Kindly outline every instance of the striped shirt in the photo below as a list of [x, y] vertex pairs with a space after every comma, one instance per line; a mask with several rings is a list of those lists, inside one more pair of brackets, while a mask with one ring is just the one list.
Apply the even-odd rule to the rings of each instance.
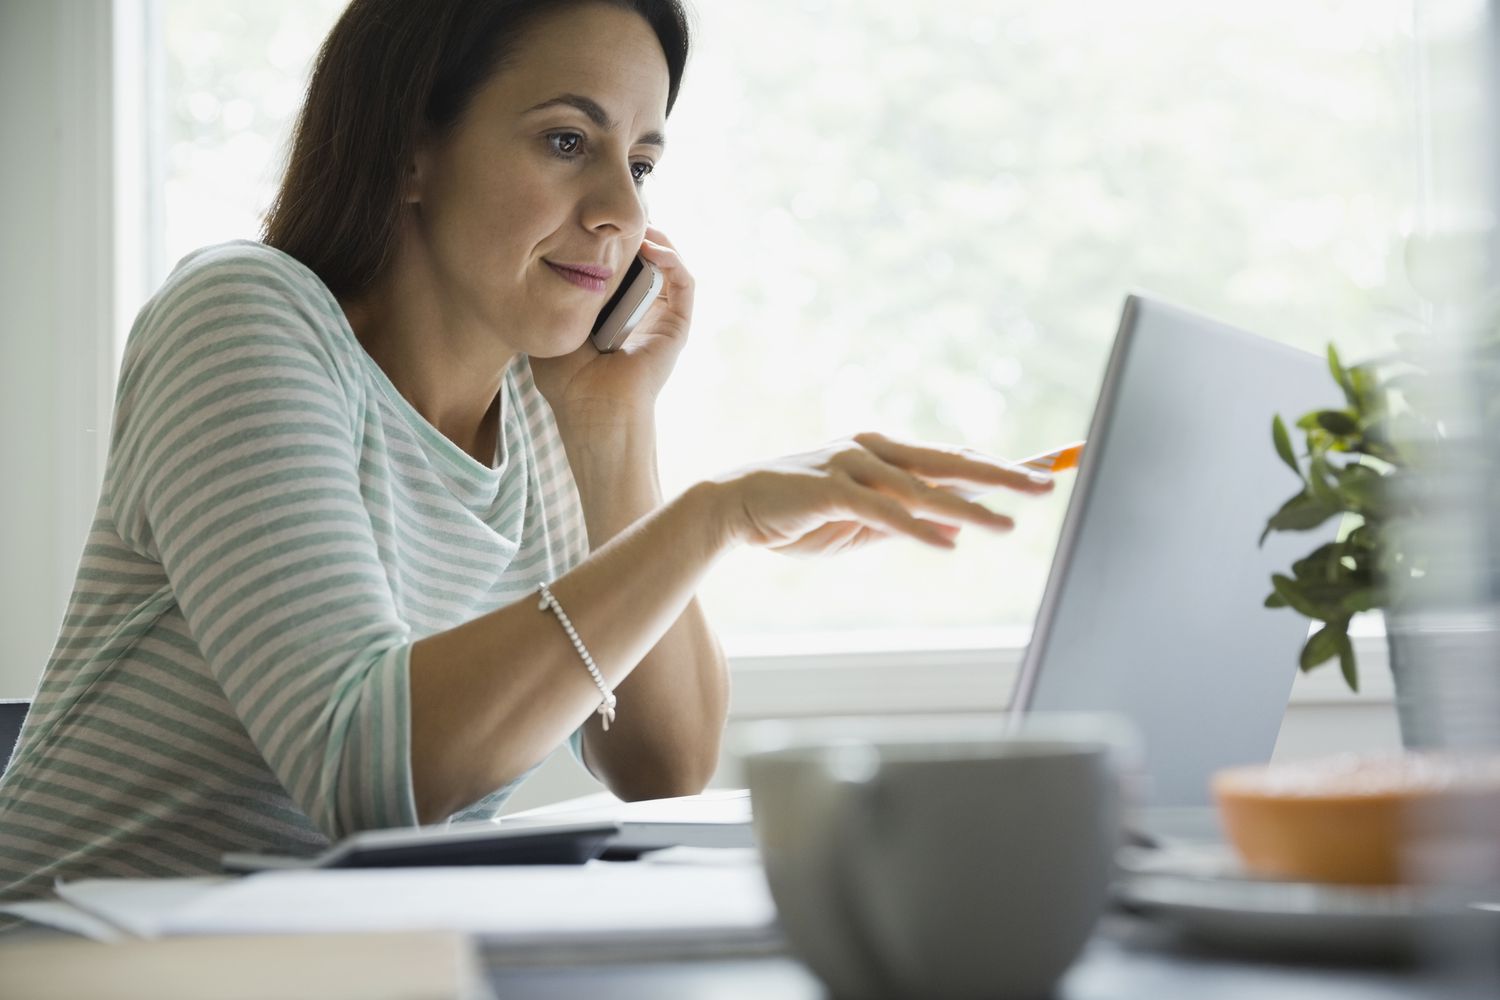
[[[283, 253], [258, 243], [235, 241], [185, 257], [136, 320], [124, 357], [105, 481], [63, 626], [0, 792], [0, 902], [42, 896], [58, 877], [186, 875], [216, 871], [224, 850], [308, 853], [354, 831], [416, 824], [409, 754], [408, 662], [412, 643], [519, 599], [584, 560], [588, 543], [578, 494], [555, 423], [522, 354], [504, 372], [494, 467], [477, 462], [418, 415], [359, 344], [335, 298], [311, 271]], [[518, 779], [465, 808], [455, 819], [493, 816]]]

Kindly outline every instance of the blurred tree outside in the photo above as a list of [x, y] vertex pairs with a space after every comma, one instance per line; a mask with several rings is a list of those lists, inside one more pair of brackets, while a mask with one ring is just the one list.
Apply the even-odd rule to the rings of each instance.
[[[1121, 6], [1102, 0], [957, 0], [932, 8], [888, 0], [697, 0], [697, 40], [661, 167], [646, 186], [654, 221], [672, 235], [699, 280], [693, 340], [660, 404], [663, 479], [668, 495], [713, 472], [864, 429], [971, 446], [1018, 458], [1084, 435], [1124, 294], [1142, 289], [1309, 350], [1336, 338], [1348, 357], [1385, 350], [1417, 309], [1399, 254], [1417, 199], [1410, 0], [1273, 0], [1244, 6], [1156, 0]], [[161, 0], [166, 38], [162, 141], [167, 188], [166, 257], [158, 272], [199, 244], [255, 235], [271, 196], [312, 54], [343, 5], [329, 0]], [[878, 645], [896, 633], [959, 637], [1030, 624], [1043, 586], [1069, 491], [1042, 500], [991, 499], [1020, 522], [1008, 538], [967, 531], [953, 554], [894, 540], [832, 561], [797, 561], [759, 552], [733, 553], [703, 588], [708, 613], [728, 639], [836, 631]]]

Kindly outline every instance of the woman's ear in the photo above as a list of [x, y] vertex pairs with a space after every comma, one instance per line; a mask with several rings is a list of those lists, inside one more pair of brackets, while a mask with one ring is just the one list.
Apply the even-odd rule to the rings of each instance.
[[404, 204], [419, 204], [422, 200], [422, 180], [427, 172], [428, 148], [426, 143], [421, 143], [410, 161], [404, 179], [402, 200]]
[[426, 179], [432, 176], [434, 154], [437, 142], [430, 127], [424, 126], [419, 130], [411, 160], [408, 164], [404, 180], [402, 200], [404, 204], [418, 204], [423, 201], [425, 190], [424, 184]]

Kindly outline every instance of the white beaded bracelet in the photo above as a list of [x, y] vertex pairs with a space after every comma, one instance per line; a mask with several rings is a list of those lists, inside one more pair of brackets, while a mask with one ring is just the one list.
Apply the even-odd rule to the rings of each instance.
[[601, 693], [602, 699], [597, 712], [602, 718], [603, 729], [607, 731], [615, 718], [616, 697], [606, 683], [563, 608], [551, 592], [547, 583], [543, 582], [539, 586], [540, 600], [538, 606], [539, 610], [551, 610], [561, 624]]

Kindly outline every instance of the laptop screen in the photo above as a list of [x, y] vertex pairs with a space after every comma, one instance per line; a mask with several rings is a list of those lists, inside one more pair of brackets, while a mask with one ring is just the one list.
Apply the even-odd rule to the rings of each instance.
[[1194, 806], [1209, 804], [1209, 776], [1220, 767], [1270, 759], [1310, 623], [1292, 610], [1263, 608], [1271, 576], [1335, 534], [1336, 521], [1305, 535], [1274, 534], [1257, 545], [1267, 519], [1297, 487], [1271, 444], [1272, 415], [1296, 416], [1319, 405], [1342, 405], [1321, 358], [1149, 299], [1132, 295], [1126, 302], [1032, 638], [1026, 653], [1014, 702], [1017, 711], [1109, 711], [1131, 719], [1144, 741], [1145, 805]]

